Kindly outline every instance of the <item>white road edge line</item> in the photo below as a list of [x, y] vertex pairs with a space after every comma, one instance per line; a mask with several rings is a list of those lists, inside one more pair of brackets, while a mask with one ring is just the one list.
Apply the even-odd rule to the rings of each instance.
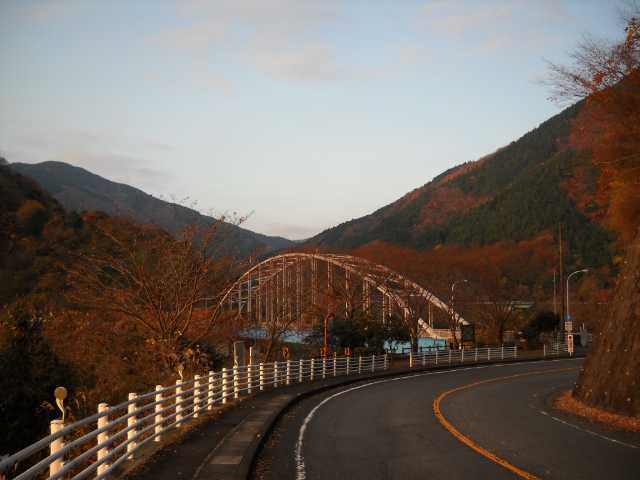
[[588, 434], [599, 438], [603, 440], [615, 443], [627, 447], [636, 449], [640, 449], [640, 446], [626, 443], [616, 439], [600, 434], [558, 418], [543, 410], [538, 410], [541, 414], [564, 425], [575, 429]]
[[[305, 418], [300, 428], [295, 450], [296, 480], [306, 480], [306, 467], [303, 454], [304, 435], [309, 424], [315, 415], [319, 408], [331, 400], [344, 394], [374, 385], [426, 376], [480, 369], [500, 367], [510, 365], [516, 366], [529, 364], [533, 363], [540, 364], [540, 361], [525, 361], [527, 362], [493, 364], [489, 365], [482, 365], [431, 372], [425, 372], [379, 380], [359, 385], [336, 393], [326, 398], [313, 408]], [[553, 363], [566, 360], [581, 360], [581, 358], [568, 358], [564, 359], [557, 359], [546, 361], [549, 363]]]

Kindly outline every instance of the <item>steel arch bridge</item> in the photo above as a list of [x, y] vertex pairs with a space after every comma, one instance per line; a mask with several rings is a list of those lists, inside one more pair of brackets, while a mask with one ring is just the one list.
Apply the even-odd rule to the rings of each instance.
[[[258, 326], [280, 321], [300, 330], [309, 329], [313, 324], [313, 312], [331, 302], [334, 309], [344, 308], [345, 313], [354, 308], [359, 308], [368, 313], [370, 317], [384, 322], [393, 314], [406, 318], [413, 310], [412, 306], [416, 301], [421, 302], [430, 309], [434, 307], [454, 317], [459, 323], [466, 323], [462, 317], [451, 311], [448, 305], [425, 288], [386, 267], [355, 256], [323, 253], [287, 253], [271, 257], [253, 266], [238, 278], [224, 294], [215, 313], [229, 312], [247, 326]], [[424, 320], [421, 324], [426, 335], [443, 338], [447, 333], [434, 331]]]

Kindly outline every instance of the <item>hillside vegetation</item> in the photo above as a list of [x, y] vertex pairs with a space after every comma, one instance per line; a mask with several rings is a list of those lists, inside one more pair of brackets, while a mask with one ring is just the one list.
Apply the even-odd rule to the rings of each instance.
[[575, 266], [588, 265], [594, 267], [608, 265], [612, 259], [611, 245], [615, 238], [602, 223], [607, 207], [597, 196], [599, 170], [594, 166], [588, 153], [578, 154], [568, 146], [571, 122], [582, 107], [581, 103], [565, 110], [502, 149], [477, 161], [464, 164], [447, 171], [393, 203], [367, 216], [347, 222], [325, 231], [310, 240], [309, 244], [328, 249], [353, 249], [377, 240], [417, 249], [426, 249], [446, 245], [479, 246], [502, 242], [520, 242], [547, 233], [556, 233], [559, 222], [565, 224], [571, 253], [570, 263]]

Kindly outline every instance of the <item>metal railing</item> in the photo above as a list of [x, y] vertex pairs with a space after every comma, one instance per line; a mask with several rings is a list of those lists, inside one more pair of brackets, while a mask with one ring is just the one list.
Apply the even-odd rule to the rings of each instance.
[[355, 357], [337, 357], [291, 360], [225, 368], [217, 372], [211, 371], [205, 376], [196, 375], [190, 380], [177, 380], [175, 384], [167, 386], [157, 385], [154, 391], [143, 394], [130, 393], [127, 401], [111, 406], [100, 402], [96, 414], [66, 425], [60, 420], [51, 421], [51, 434], [0, 462], [0, 478], [22, 462], [34, 463], [13, 478], [19, 480], [38, 478], [81, 480], [90, 477], [101, 479], [105, 478], [126, 461], [134, 459], [137, 451], [149, 442], [159, 442], [169, 430], [182, 427], [188, 419], [198, 417], [208, 410], [244, 395], [253, 394], [276, 387], [346, 375], [355, 375], [389, 369], [389, 357], [385, 354]]
[[[441, 349], [435, 348], [429, 351], [409, 354], [409, 366], [412, 368], [419, 367], [473, 363], [491, 361], [498, 361], [518, 358], [518, 346], [510, 346], [471, 348], [460, 349], [456, 350], [450, 349]], [[548, 346], [543, 344], [542, 358], [557, 356], [568, 352], [566, 344], [560, 343], [555, 343]]]

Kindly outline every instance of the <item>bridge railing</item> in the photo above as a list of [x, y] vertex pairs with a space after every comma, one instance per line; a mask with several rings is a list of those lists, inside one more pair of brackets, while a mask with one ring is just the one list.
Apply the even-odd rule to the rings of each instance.
[[51, 434], [0, 462], [0, 475], [14, 473], [14, 480], [23, 480], [36, 478], [63, 479], [106, 478], [125, 462], [134, 459], [139, 449], [149, 442], [160, 442], [166, 434], [185, 425], [187, 420], [201, 416], [207, 411], [240, 397], [285, 385], [314, 381], [330, 377], [368, 373], [387, 369], [390, 363], [386, 354], [369, 356], [316, 358], [265, 363], [227, 368], [188, 380], [181, 379], [169, 386], [157, 385], [154, 390], [143, 394], [130, 393], [127, 401], [111, 406], [101, 403], [96, 414], [66, 425], [60, 420], [51, 421]]

